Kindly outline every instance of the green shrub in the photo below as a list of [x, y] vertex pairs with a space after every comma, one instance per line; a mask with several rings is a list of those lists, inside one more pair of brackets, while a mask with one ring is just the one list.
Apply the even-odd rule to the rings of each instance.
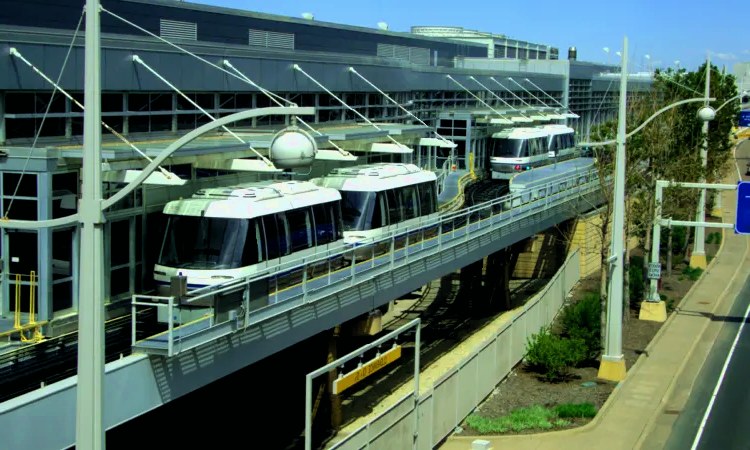
[[601, 349], [601, 341], [600, 337], [601, 329], [601, 304], [599, 295], [596, 293], [587, 293], [581, 300], [574, 304], [569, 305], [565, 307], [562, 313], [561, 321], [563, 328], [563, 332], [568, 336], [574, 339], [579, 339], [583, 341], [586, 347], [586, 353], [585, 360], [591, 360], [597, 358]]
[[557, 405], [554, 409], [555, 414], [560, 418], [579, 418], [577, 417], [588, 418], [596, 416], [597, 410], [593, 404], [586, 402], [583, 403], [577, 404], [569, 403]]
[[721, 232], [715, 232], [715, 239], [714, 239], [716, 244], [719, 245], [721, 244], [722, 236]]
[[691, 281], [697, 281], [700, 277], [703, 272], [703, 269], [699, 268], [694, 268], [687, 266], [683, 269], [682, 274], [687, 276]]
[[686, 242], [686, 238], [687, 228], [683, 226], [674, 226], [670, 232], [672, 233], [672, 249], [673, 253], [680, 253], [685, 246]]
[[[638, 301], [643, 300], [644, 292], [644, 288], [643, 265], [631, 264], [629, 268], [629, 292], [631, 301]], [[640, 258], [641, 263], [644, 258]]]
[[556, 335], [550, 333], [547, 327], [542, 327], [538, 334], [533, 334], [527, 341], [527, 351], [525, 357], [532, 369], [544, 376], [549, 382], [563, 377], [568, 367], [578, 365], [586, 358], [587, 350], [585, 342], [580, 339], [563, 339]]

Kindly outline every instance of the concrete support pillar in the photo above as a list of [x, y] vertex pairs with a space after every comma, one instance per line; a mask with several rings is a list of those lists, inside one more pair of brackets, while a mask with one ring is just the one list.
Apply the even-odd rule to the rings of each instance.
[[[126, 114], [123, 117], [123, 125], [122, 134], [124, 135], [128, 135], [129, 133], [129, 118]], [[126, 112], [128, 111], [128, 93], [123, 93], [123, 111]]]
[[[177, 133], [178, 131], [178, 115], [173, 113], [172, 117], [171, 130], [172, 133]], [[172, 97], [172, 109], [173, 111], [177, 111], [178, 105], [178, 94], [173, 92]]]
[[[37, 302], [37, 308], [36, 321], [50, 321], [53, 317], [52, 284], [53, 280], [52, 267], [52, 230], [48, 228], [37, 230], [38, 254], [38, 271], [36, 275], [37, 279], [37, 292], [36, 296]], [[52, 219], [52, 173], [47, 172], [37, 173], [37, 204], [39, 220], [47, 220]]]
[[509, 310], [513, 308], [513, 304], [511, 298], [509, 283], [515, 268], [520, 253], [526, 245], [526, 240], [525, 240], [494, 253], [488, 256], [488, 264], [485, 279], [485, 289], [491, 309], [496, 311], [503, 310]]
[[6, 141], [6, 131], [5, 112], [6, 108], [5, 105], [5, 93], [0, 91], [0, 145], [5, 145]]
[[[66, 139], [72, 139], [72, 129], [73, 117], [65, 117], [65, 129], [64, 131]], [[65, 97], [65, 113], [71, 113], [72, 107], [71, 108], [72, 103], [69, 98]]]
[[[328, 372], [328, 388], [331, 411], [331, 425], [334, 429], [338, 429], [342, 423], [341, 400], [339, 395], [333, 394], [333, 384], [338, 375], [336, 368]], [[334, 329], [329, 341], [327, 364], [334, 362], [337, 358], [337, 343], [340, 332], [340, 326], [336, 326]]]
[[483, 259], [468, 265], [460, 270], [459, 281], [460, 279], [459, 295], [462, 297], [467, 298], [472, 309], [476, 309], [478, 305], [481, 305], [482, 301], [476, 301], [478, 297], [475, 293], [480, 292], [481, 286], [482, 274], [484, 265], [484, 261]]

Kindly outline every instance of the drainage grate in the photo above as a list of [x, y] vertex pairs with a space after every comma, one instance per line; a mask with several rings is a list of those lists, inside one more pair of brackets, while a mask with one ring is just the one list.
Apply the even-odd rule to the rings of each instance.
[[711, 303], [712, 302], [700, 301], [696, 303], [706, 305]]
[[679, 415], [680, 413], [680, 411], [676, 410], [666, 410], [665, 409], [664, 414], [675, 415]]

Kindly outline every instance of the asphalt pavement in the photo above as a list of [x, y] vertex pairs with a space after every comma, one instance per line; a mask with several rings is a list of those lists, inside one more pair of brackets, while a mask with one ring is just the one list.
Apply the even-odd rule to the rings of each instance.
[[[674, 426], [664, 448], [666, 450], [750, 450], [750, 425], [747, 420], [750, 415], [750, 324], [747, 324], [750, 307], [750, 277], [745, 282], [740, 294], [737, 298], [726, 316], [715, 316], [711, 320], [724, 322], [722, 328], [694, 385], [690, 396]], [[746, 141], [737, 148], [737, 158], [743, 180], [749, 180], [744, 171], [746, 163], [750, 160], [750, 141]]]

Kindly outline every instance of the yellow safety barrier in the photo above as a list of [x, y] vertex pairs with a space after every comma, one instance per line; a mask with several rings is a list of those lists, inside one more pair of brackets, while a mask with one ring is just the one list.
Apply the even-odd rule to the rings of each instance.
[[[29, 276], [30, 280], [29, 311], [29, 322], [25, 325], [21, 325], [21, 288], [22, 274], [16, 274], [15, 281], [15, 301], [14, 324], [14, 331], [20, 333], [21, 342], [38, 342], [44, 339], [39, 328], [47, 322], [39, 323], [35, 322], [35, 303], [36, 281], [36, 275], [35, 271], [31, 271]], [[27, 338], [25, 334], [26, 330], [33, 330], [33, 334], [31, 338]]]

